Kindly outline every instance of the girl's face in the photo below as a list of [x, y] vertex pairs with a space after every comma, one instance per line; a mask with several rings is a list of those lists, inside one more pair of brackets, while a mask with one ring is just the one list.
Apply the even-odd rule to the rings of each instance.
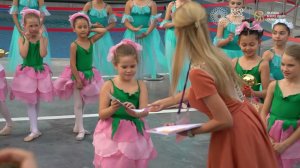
[[130, 55], [128, 56], [123, 56], [119, 57], [119, 58], [118, 62], [114, 65], [116, 70], [117, 70], [120, 77], [124, 80], [130, 80], [134, 78], [137, 70], [137, 61], [135, 56]]
[[26, 32], [28, 32], [31, 36], [35, 36], [38, 35], [40, 27], [40, 22], [38, 18], [34, 17], [29, 17], [31, 18], [26, 18], [26, 20], [24, 24], [25, 33]]
[[239, 9], [243, 7], [243, 0], [230, 0], [229, 3], [229, 8], [234, 9]]
[[76, 33], [78, 37], [80, 37], [84, 38], [88, 36], [90, 28], [89, 30], [89, 26], [88, 21], [82, 18], [78, 18], [80, 19], [76, 19], [74, 23], [74, 29], [73, 29], [75, 33]]
[[256, 53], [259, 46], [261, 42], [260, 39], [259, 41], [257, 35], [252, 34], [247, 36], [245, 35], [241, 35], [239, 41], [239, 45], [244, 54], [244, 56], [248, 57], [255, 56], [256, 56]]
[[272, 38], [275, 45], [285, 45], [288, 39], [289, 35], [289, 34], [286, 27], [282, 25], [278, 25], [274, 26], [274, 27], [272, 31]]
[[300, 68], [300, 62], [294, 58], [288, 55], [284, 54], [283, 53], [281, 64], [281, 70], [284, 76], [284, 78], [289, 79], [291, 79], [299, 76]]

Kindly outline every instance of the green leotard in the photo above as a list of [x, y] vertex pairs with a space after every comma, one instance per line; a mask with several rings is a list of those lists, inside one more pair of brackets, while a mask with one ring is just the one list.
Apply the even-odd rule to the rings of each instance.
[[92, 70], [93, 66], [92, 67], [93, 59], [93, 55], [92, 57], [93, 51], [93, 46], [91, 42], [90, 45], [90, 46], [88, 50], [87, 50], [83, 48], [75, 42], [73, 42], [77, 45], [76, 54], [76, 64], [77, 70], [82, 72], [84, 75], [86, 80], [87, 79], [92, 79], [94, 75]]
[[37, 43], [33, 43], [29, 42], [29, 47], [28, 52], [26, 58], [23, 58], [23, 60], [22, 69], [27, 66], [29, 67], [33, 67], [37, 73], [37, 71], [42, 71], [44, 70], [43, 63], [43, 59], [40, 54], [40, 41], [35, 42]]

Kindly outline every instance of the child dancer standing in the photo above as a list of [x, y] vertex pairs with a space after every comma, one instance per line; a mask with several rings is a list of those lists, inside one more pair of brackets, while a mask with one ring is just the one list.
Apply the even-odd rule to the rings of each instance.
[[[113, 14], [112, 7], [104, 2], [103, 0], [94, 0], [90, 2], [89, 2], [84, 6], [83, 11], [88, 14], [92, 24], [92, 27], [100, 27], [108, 29], [106, 30], [108, 31], [112, 29], [115, 25], [117, 21], [116, 16]], [[102, 75], [110, 75], [110, 76], [115, 74], [115, 71], [112, 65], [107, 61], [107, 57], [109, 50], [109, 48], [113, 46], [113, 41], [109, 32], [106, 32], [103, 36], [102, 38], [95, 42], [94, 46], [93, 47], [93, 65], [100, 71]], [[91, 33], [90, 37], [91, 36], [92, 36], [96, 33]]]
[[294, 168], [295, 165], [300, 163], [300, 112], [299, 108], [300, 100], [300, 73], [299, 75], [300, 67], [300, 45], [292, 45], [287, 47], [282, 57], [281, 67], [284, 77], [284, 79], [277, 81], [273, 81], [268, 88], [267, 94], [264, 105], [262, 111], [262, 116], [264, 120], [267, 120], [268, 131], [270, 137], [273, 142], [273, 149], [278, 153], [279, 166], [282, 168]]
[[243, 54], [238, 43], [238, 38], [235, 34], [235, 30], [241, 23], [244, 18], [242, 11], [244, 3], [243, 5], [243, 0], [229, 0], [229, 7], [231, 11], [231, 13], [224, 18], [221, 18], [218, 23], [217, 31], [217, 35], [214, 39], [214, 45], [215, 45], [221, 48], [226, 54], [231, 59], [242, 56]]
[[144, 82], [135, 79], [139, 57], [138, 55], [142, 48], [140, 45], [130, 40], [125, 39], [115, 46], [111, 48], [108, 58], [114, 65], [118, 72], [117, 76], [111, 80], [106, 82], [100, 92], [101, 99], [100, 100], [99, 115], [101, 120], [98, 123], [95, 130], [93, 143], [95, 148], [95, 153], [94, 164], [96, 168], [122, 168], [126, 167], [135, 168], [144, 168], [148, 167], [148, 162], [156, 156], [156, 151], [153, 146], [150, 136], [144, 129], [148, 128], [146, 121], [142, 118], [148, 115], [147, 111], [133, 115], [129, 115], [124, 107], [120, 107], [116, 100], [111, 100], [109, 95], [112, 95], [122, 102], [129, 108], [146, 108], [148, 101], [148, 97], [147, 88]]
[[[77, 39], [71, 43], [70, 50], [70, 66], [66, 67], [60, 76], [54, 83], [54, 88], [56, 93], [60, 98], [65, 99], [69, 99], [74, 92], [74, 103], [75, 125], [72, 132], [78, 133], [75, 140], [83, 140], [86, 133], [89, 133], [84, 129], [83, 122], [83, 116], [85, 104], [88, 103], [97, 102], [98, 98], [99, 98], [98, 94], [101, 87], [104, 82], [100, 74], [96, 69], [92, 67], [93, 59], [93, 45], [98, 39], [102, 37], [106, 30], [105, 28], [100, 28], [90, 29], [91, 24], [89, 18], [86, 14], [78, 12], [70, 16], [69, 20], [74, 31], [77, 35]], [[90, 31], [97, 33], [91, 37], [88, 36]]]
[[275, 80], [279, 80], [283, 79], [283, 75], [281, 69], [280, 70], [281, 64], [281, 57], [285, 49], [286, 45], [287, 42], [290, 35], [290, 32], [293, 27], [292, 23], [286, 21], [286, 19], [277, 19], [272, 25], [272, 33], [273, 47], [270, 49], [264, 52], [263, 57], [263, 59], [269, 62], [270, 71], [271, 75], [271, 79]]
[[157, 8], [156, 3], [151, 0], [128, 0], [125, 7], [125, 13], [123, 16], [122, 21], [127, 29], [125, 32], [124, 37], [126, 39], [130, 39], [140, 44], [143, 48], [141, 55], [140, 70], [138, 76], [143, 77], [148, 80], [161, 80], [164, 78], [156, 73], [167, 72], [167, 64], [166, 59], [163, 53], [164, 49], [163, 45], [160, 38], [160, 35], [156, 27], [157, 18], [160, 16], [157, 13]]
[[11, 88], [11, 99], [15, 98], [22, 101], [27, 104], [28, 115], [30, 122], [30, 129], [31, 133], [26, 137], [25, 136], [24, 141], [31, 141], [41, 135], [40, 131], [38, 130], [37, 121], [39, 110], [39, 101], [42, 100], [49, 102], [53, 100], [53, 88], [51, 76], [52, 76], [51, 70], [47, 64], [43, 64], [43, 59], [47, 54], [47, 50], [48, 42], [47, 38], [42, 35], [44, 30], [42, 25], [40, 22], [42, 16], [40, 12], [34, 9], [25, 9], [21, 12], [22, 16], [22, 23], [24, 26], [24, 36], [19, 38], [19, 44], [20, 54], [23, 59], [23, 63], [17, 67], [16, 72], [12, 81]]
[[[165, 54], [167, 59], [168, 67], [168, 71], [170, 79], [171, 82], [173, 57], [176, 45], [176, 37], [174, 29], [174, 25], [172, 22], [172, 16], [178, 7], [179, 8], [183, 3], [191, 1], [189, 0], [176, 0], [178, 1], [174, 1], [170, 2], [167, 8], [164, 21], [162, 23], [161, 21], [160, 27], [164, 27], [166, 29], [165, 32]], [[189, 64], [187, 60], [185, 60], [185, 63], [183, 68], [181, 72], [180, 78], [178, 83], [176, 91], [179, 92], [183, 90], [184, 86], [185, 78], [188, 70], [188, 66]]]
[[[13, 2], [12, 7], [11, 7], [9, 12], [12, 16], [15, 24], [11, 40], [8, 58], [8, 61], [7, 70], [13, 72], [15, 71], [17, 66], [22, 63], [22, 61], [19, 50], [19, 46], [18, 39], [24, 35], [24, 31], [23, 26], [21, 22], [22, 17], [20, 13], [22, 10], [27, 8], [39, 10], [41, 13], [41, 25], [43, 25], [44, 16], [49, 16], [50, 14], [47, 10], [45, 5], [44, 4], [44, 0], [13, 0]], [[45, 57], [46, 61], [46, 62], [50, 63], [51, 54], [50, 53], [50, 46], [48, 43], [47, 50], [47, 56]], [[48, 34], [45, 28], [43, 28], [43, 36], [47, 38], [48, 40]]]
[[5, 135], [9, 135], [11, 132], [13, 124], [11, 118], [11, 117], [6, 104], [5, 102], [8, 91], [7, 82], [5, 76], [5, 72], [4, 68], [0, 63], [0, 112], [1, 114], [4, 118], [6, 122], [5, 126], [0, 130], [0, 135], [5, 136]]

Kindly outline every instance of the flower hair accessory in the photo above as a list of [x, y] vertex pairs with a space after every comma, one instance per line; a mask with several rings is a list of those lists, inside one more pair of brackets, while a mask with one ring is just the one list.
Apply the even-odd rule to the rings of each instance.
[[246, 28], [250, 30], [255, 30], [259, 32], [262, 32], [263, 30], [264, 29], [260, 26], [259, 22], [256, 22], [254, 21], [251, 27], [250, 24], [250, 23], [246, 21], [242, 22], [242, 24], [236, 29], [235, 34], [236, 35], [240, 35], [241, 32]]
[[74, 25], [73, 24], [76, 18], [81, 17], [85, 18], [85, 20], [86, 18], [90, 27], [91, 25], [91, 23], [89, 18], [85, 13], [81, 12], [78, 12], [70, 16], [69, 17], [69, 21], [71, 25], [72, 28], [74, 28]]
[[117, 48], [121, 46], [122, 45], [129, 45], [133, 46], [138, 53], [142, 51], [142, 46], [139, 44], [129, 39], [123, 39], [121, 42], [111, 47], [108, 54], [107, 59], [107, 61], [111, 62], [113, 59]]
[[285, 19], [279, 19], [275, 20], [275, 21], [272, 25], [272, 30], [276, 24], [281, 23], [286, 25], [290, 30], [294, 28], [293, 23], [289, 22]]
[[31, 13], [36, 15], [40, 18], [41, 15], [40, 11], [33, 9], [28, 8], [24, 8], [20, 13], [22, 16], [21, 25], [24, 26], [24, 20], [26, 15]]

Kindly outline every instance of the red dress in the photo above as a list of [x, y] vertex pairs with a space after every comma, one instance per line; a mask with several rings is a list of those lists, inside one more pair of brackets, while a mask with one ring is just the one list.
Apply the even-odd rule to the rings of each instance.
[[[242, 102], [232, 99], [223, 99], [233, 118], [233, 127], [219, 131], [213, 132], [211, 133], [211, 137], [208, 156], [208, 162], [207, 167], [210, 168], [277, 168], [278, 166], [275, 155], [267, 134], [266, 129], [260, 117], [254, 108], [246, 102]], [[217, 94], [218, 92], [214, 81], [208, 73], [199, 69], [192, 69], [190, 72], [189, 78], [191, 82], [191, 86], [188, 98], [191, 106], [206, 114], [211, 119], [213, 118], [211, 113], [203, 101], [203, 98], [212, 95]]]

